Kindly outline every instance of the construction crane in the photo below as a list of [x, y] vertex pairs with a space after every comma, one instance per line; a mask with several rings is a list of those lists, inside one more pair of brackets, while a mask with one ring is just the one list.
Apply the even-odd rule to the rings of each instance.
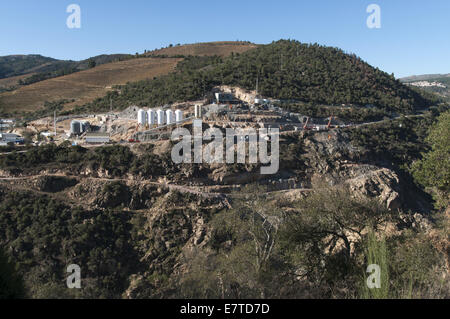
[[304, 126], [303, 125], [303, 130], [305, 130], [309, 129], [308, 126], [310, 119], [310, 117], [308, 117], [306, 122]]
[[129, 143], [139, 143], [140, 141], [138, 139], [138, 133], [140, 125], [140, 123], [138, 123], [134, 132], [132, 136], [133, 137], [128, 140]]
[[329, 121], [327, 127], [328, 131], [331, 127], [331, 125], [333, 118], [333, 117], [332, 115], [329, 119]]

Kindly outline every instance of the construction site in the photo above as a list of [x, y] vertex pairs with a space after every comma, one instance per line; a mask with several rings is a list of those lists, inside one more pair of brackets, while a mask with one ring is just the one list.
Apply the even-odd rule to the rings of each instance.
[[[152, 142], [170, 139], [173, 128], [180, 127], [191, 128], [194, 119], [201, 119], [204, 125], [225, 129], [230, 128], [252, 129], [265, 128], [278, 128], [281, 134], [308, 131], [325, 131], [335, 128], [349, 126], [335, 117], [323, 118], [312, 118], [301, 114], [288, 112], [279, 106], [276, 100], [259, 98], [256, 94], [252, 97], [226, 92], [217, 92], [213, 101], [206, 100], [173, 104], [154, 108], [131, 106], [120, 112], [111, 111], [106, 113], [64, 116], [59, 116], [55, 113], [53, 117], [48, 117], [32, 121], [27, 125], [27, 129], [31, 129], [38, 137], [35, 144], [41, 144], [49, 142], [61, 143], [68, 140], [74, 145], [96, 146], [113, 143], [127, 144]], [[20, 134], [20, 129], [14, 131]]]

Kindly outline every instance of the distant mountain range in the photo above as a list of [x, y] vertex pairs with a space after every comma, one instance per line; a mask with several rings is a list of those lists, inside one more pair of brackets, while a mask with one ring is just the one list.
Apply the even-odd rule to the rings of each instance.
[[422, 81], [432, 80], [439, 79], [450, 78], [450, 73], [448, 74], [431, 74], [419, 75], [415, 75], [407, 77], [401, 78], [400, 81], [407, 83], [407, 82]]
[[78, 71], [86, 69], [89, 67], [89, 61], [94, 61], [98, 65], [129, 58], [132, 55], [124, 54], [114, 54], [112, 55], [101, 55], [80, 61], [60, 60], [39, 55], [12, 55], [0, 57], [0, 79], [1, 79], [29, 74], [48, 73], [60, 71], [65, 69], [68, 70]]
[[411, 86], [418, 87], [428, 92], [434, 93], [445, 99], [450, 101], [450, 74], [428, 74], [424, 75], [417, 75], [401, 78], [400, 81], [405, 84]]

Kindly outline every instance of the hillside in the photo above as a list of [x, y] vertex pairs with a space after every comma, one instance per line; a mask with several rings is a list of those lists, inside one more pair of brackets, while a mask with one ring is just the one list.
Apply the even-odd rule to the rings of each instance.
[[39, 55], [13, 55], [0, 57], [0, 79], [4, 79], [17, 76], [37, 74], [41, 74], [54, 73], [55, 76], [65, 70], [70, 70], [73, 72], [83, 70], [88, 68], [89, 61], [94, 61], [98, 65], [129, 58], [132, 56], [125, 54], [113, 54], [111, 55], [101, 55], [80, 61], [60, 60]]
[[427, 92], [435, 94], [441, 97], [450, 101], [450, 74], [431, 74], [429, 75], [423, 75], [413, 76], [407, 77], [400, 79], [400, 81], [412, 87], [417, 87]]
[[[29, 298], [254, 298], [365, 298], [361, 289], [369, 256], [386, 260], [382, 267], [389, 271], [389, 284], [383, 298], [449, 298], [448, 264], [449, 254], [448, 229], [437, 225], [448, 221], [448, 217], [434, 224], [437, 213], [430, 216], [428, 195], [417, 187], [405, 168], [426, 152], [425, 135], [436, 118], [431, 111], [423, 117], [405, 118], [356, 129], [344, 129], [328, 132], [283, 135], [280, 141], [280, 173], [266, 178], [258, 176], [258, 165], [221, 164], [177, 165], [170, 158], [171, 143], [166, 141], [128, 146], [115, 145], [96, 148], [73, 147], [68, 143], [31, 148], [28, 152], [11, 152], [0, 157], [0, 250], [4, 250], [18, 266], [18, 273], [24, 278]], [[73, 263], [83, 266], [83, 289], [65, 289], [66, 266]], [[288, 178], [302, 186], [281, 192], [282, 178]], [[450, 120], [448, 116], [437, 129], [445, 142], [449, 132], [440, 130]], [[369, 245], [371, 229], [377, 229], [380, 239]], [[387, 247], [384, 253], [372, 247], [382, 243]]]
[[[0, 79], [0, 113], [4, 115], [17, 115], [32, 111], [43, 110], [46, 102], [73, 101], [65, 106], [69, 111], [75, 105], [83, 105], [103, 96], [108, 93], [112, 86], [148, 79], [170, 73], [183, 56], [193, 55], [206, 56], [214, 55], [227, 56], [234, 52], [239, 53], [256, 47], [256, 45], [243, 42], [218, 42], [216, 43], [202, 43], [172, 47], [150, 52], [136, 57], [128, 55], [101, 55], [77, 62], [71, 61], [62, 61], [50, 59], [45, 66], [38, 64], [42, 61], [47, 61], [45, 57], [35, 56], [23, 56], [30, 66], [19, 68], [18, 63], [14, 64], [16, 71], [6, 75], [21, 74], [11, 78]], [[89, 60], [94, 60], [97, 66], [92, 69], [88, 69]], [[28, 85], [18, 85], [18, 81], [32, 82]], [[35, 73], [22, 74], [31, 71]], [[3, 57], [5, 61], [11, 59]], [[151, 58], [152, 54], [156, 58]]]
[[156, 50], [146, 53], [147, 56], [152, 56], [156, 55], [159, 56], [163, 55], [168, 56], [212, 56], [216, 55], [218, 56], [225, 57], [231, 55], [231, 53], [242, 53], [257, 47], [255, 44], [247, 42], [221, 41], [223, 42], [217, 42], [201, 43], [181, 45], [170, 46], [166, 48]]
[[[345, 54], [342, 50], [323, 46], [302, 44], [296, 41], [281, 40], [268, 45], [264, 45], [238, 55], [234, 55], [221, 59], [206, 58], [186, 59], [184, 64], [177, 69], [177, 73], [153, 80], [130, 83], [122, 87], [122, 94], [115, 97], [115, 106], [126, 107], [130, 102], [140, 105], [155, 106], [167, 103], [201, 98], [214, 87], [220, 85], [229, 85], [254, 90], [259, 77], [259, 93], [266, 97], [332, 105], [341, 104], [354, 104], [362, 106], [370, 104], [389, 111], [408, 113], [432, 103], [416, 91], [404, 85], [393, 77], [369, 65], [354, 55]], [[101, 110], [108, 106], [109, 98], [98, 100], [79, 109], [84, 110]]]
[[[130, 81], [135, 81], [162, 75], [171, 72], [180, 60], [175, 58], [159, 59], [161, 58], [142, 58], [104, 64], [94, 68], [64, 76], [50, 79], [22, 87], [14, 91], [0, 94], [0, 112], [14, 114], [14, 113], [35, 111], [43, 107], [46, 101], [74, 100], [75, 104], [83, 104], [105, 95], [115, 85], [124, 84]], [[67, 107], [71, 107], [70, 103]]]
[[32, 73], [41, 72], [51, 69], [58, 63], [62, 63], [65, 61], [60, 61], [52, 58], [46, 57], [39, 55], [12, 55], [0, 57], [0, 79], [21, 75]]
[[410, 82], [421, 81], [425, 81], [429, 80], [431, 81], [435, 80], [439, 78], [449, 78], [450, 76], [450, 74], [426, 74], [422, 75], [415, 75], [402, 78], [400, 78], [400, 81], [407, 83]]

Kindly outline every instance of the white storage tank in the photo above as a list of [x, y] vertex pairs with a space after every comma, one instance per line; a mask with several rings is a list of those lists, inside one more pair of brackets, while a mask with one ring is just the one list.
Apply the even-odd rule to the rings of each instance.
[[176, 110], [175, 113], [176, 122], [178, 123], [182, 121], [183, 121], [183, 112], [180, 110]]
[[167, 110], [166, 113], [166, 123], [169, 125], [175, 122], [174, 119], [174, 112], [171, 110]]
[[165, 123], [165, 112], [161, 109], [157, 111], [157, 124], [160, 125], [164, 125]]
[[153, 125], [156, 124], [156, 114], [154, 110], [148, 110], [147, 113], [147, 120], [149, 125]]
[[195, 105], [195, 117], [198, 118], [202, 118], [202, 106], [200, 105]]
[[147, 112], [141, 109], [138, 112], [138, 123], [141, 125], [145, 125], [147, 122]]

